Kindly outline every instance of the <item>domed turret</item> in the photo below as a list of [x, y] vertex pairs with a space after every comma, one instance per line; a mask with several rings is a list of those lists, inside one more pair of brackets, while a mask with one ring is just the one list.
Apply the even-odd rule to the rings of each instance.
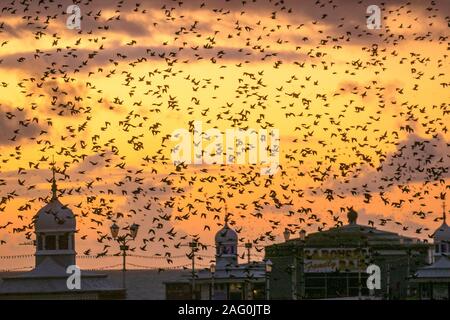
[[74, 235], [76, 228], [76, 220], [72, 211], [60, 202], [57, 196], [57, 189], [55, 175], [55, 169], [53, 169], [52, 197], [49, 203], [41, 209], [36, 214], [34, 222], [36, 238], [36, 266], [43, 262], [47, 258], [51, 258], [59, 264], [65, 267], [71, 265], [75, 265], [75, 255], [76, 257]]
[[228, 222], [228, 215], [226, 212], [225, 223], [223, 228], [217, 232], [215, 237], [216, 251], [216, 264], [218, 268], [224, 268], [233, 265], [237, 265], [237, 260], [238, 254], [237, 250], [238, 246], [238, 236], [236, 232], [229, 227]]
[[48, 204], [38, 211], [35, 222], [35, 231], [38, 232], [65, 231], [76, 231], [76, 222], [75, 217], [73, 213], [68, 207], [64, 205], [57, 199], [52, 199]]
[[435, 232], [433, 236], [434, 241], [437, 242], [445, 241], [449, 242], [450, 240], [450, 227], [444, 222]]
[[238, 238], [237, 233], [229, 227], [227, 221], [225, 225], [221, 230], [220, 230], [216, 233], [215, 240], [216, 243], [226, 243], [231, 241], [232, 242], [237, 242]]
[[435, 250], [434, 254], [435, 258], [443, 255], [447, 255], [450, 254], [450, 227], [447, 225], [446, 220], [446, 213], [445, 199], [443, 199], [443, 218], [442, 216], [443, 221], [442, 225], [437, 229], [433, 235], [433, 238], [435, 246]]

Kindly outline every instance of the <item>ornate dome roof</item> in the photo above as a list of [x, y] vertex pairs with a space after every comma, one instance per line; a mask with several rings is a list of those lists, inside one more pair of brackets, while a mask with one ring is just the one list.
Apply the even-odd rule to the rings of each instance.
[[450, 227], [444, 222], [435, 232], [433, 236], [434, 241], [450, 241]]
[[433, 238], [435, 242], [446, 241], [450, 241], [450, 227], [447, 225], [446, 220], [446, 216], [447, 212], [446, 208], [445, 197], [443, 197], [443, 209], [442, 216], [443, 222], [441, 226], [437, 229], [433, 235]]
[[237, 233], [233, 230], [229, 228], [228, 224], [226, 223], [224, 227], [216, 233], [215, 240], [216, 243], [223, 243], [236, 242], [238, 241], [238, 237]]
[[38, 211], [35, 222], [35, 228], [36, 232], [55, 231], [76, 231], [76, 220], [74, 215], [72, 211], [66, 206], [61, 203], [57, 198], [53, 198], [48, 204]]
[[57, 190], [55, 174], [55, 168], [53, 168], [52, 191], [52, 197], [49, 203], [41, 209], [40, 209], [36, 215], [35, 222], [35, 231], [38, 232], [65, 231], [76, 231], [76, 221], [75, 217], [73, 213], [67, 206], [62, 204], [58, 199], [57, 194]]

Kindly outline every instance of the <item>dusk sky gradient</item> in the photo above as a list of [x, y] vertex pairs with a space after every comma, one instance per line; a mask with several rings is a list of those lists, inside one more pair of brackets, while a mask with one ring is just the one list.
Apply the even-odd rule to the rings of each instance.
[[[34, 239], [32, 218], [51, 196], [51, 168], [54, 155], [61, 201], [77, 214], [77, 253], [118, 254], [118, 245], [109, 237], [109, 227], [113, 221], [125, 227], [135, 222], [141, 225], [139, 236], [132, 245], [136, 255], [184, 256], [189, 250], [184, 245], [195, 235], [206, 245], [203, 263], [209, 265], [214, 235], [223, 223], [227, 203], [231, 224], [239, 233], [241, 244], [251, 239], [260, 251], [264, 245], [282, 241], [285, 227], [297, 237], [300, 229], [314, 232], [347, 223], [346, 212], [352, 205], [358, 212], [361, 225], [373, 221], [376, 227], [425, 240], [441, 223], [443, 194], [450, 188], [450, 155], [449, 0], [420, 1], [267, 1], [81, 1], [77, 2], [82, 12], [81, 31], [66, 28], [68, 1], [10, 1], [1, 4], [0, 29], [0, 256], [34, 253], [32, 245], [18, 245]], [[170, 153], [177, 143], [169, 138], [174, 129], [191, 129], [193, 121], [202, 121], [204, 129], [217, 128], [222, 132], [230, 128], [280, 129], [280, 170], [273, 176], [260, 175], [259, 165], [199, 165], [173, 166]], [[189, 263], [186, 257], [174, 259], [130, 259], [136, 265], [167, 267]], [[374, 3], [382, 9], [382, 29], [368, 30], [366, 8]], [[118, 256], [99, 259], [78, 259], [82, 267], [100, 267], [120, 263]], [[33, 260], [2, 260], [0, 270], [33, 265]], [[264, 251], [254, 253], [262, 259]]]

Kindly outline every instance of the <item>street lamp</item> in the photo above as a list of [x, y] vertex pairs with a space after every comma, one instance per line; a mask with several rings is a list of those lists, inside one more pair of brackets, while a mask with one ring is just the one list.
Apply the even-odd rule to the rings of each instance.
[[140, 226], [134, 223], [130, 226], [130, 235], [134, 241], [135, 237], [136, 238], [138, 231], [139, 227]]
[[110, 228], [113, 239], [116, 239], [118, 236], [119, 231], [119, 227], [115, 222]]
[[299, 233], [300, 235], [301, 254], [300, 269], [300, 292], [298, 296], [301, 299], [303, 299], [305, 294], [305, 282], [306, 284], [305, 278], [305, 274], [304, 269], [305, 269], [304, 265], [305, 257], [305, 249], [306, 235], [306, 231], [302, 229]]
[[290, 231], [288, 228], [285, 228], [284, 233], [283, 231], [284, 238], [286, 242], [289, 240], [291, 232]]
[[247, 251], [248, 264], [250, 264], [251, 260], [251, 256], [250, 252], [252, 248], [252, 243], [249, 241], [245, 243], [245, 247]]
[[265, 263], [265, 267], [266, 285], [266, 300], [270, 300], [270, 274], [272, 271], [272, 263], [270, 259], [267, 259]]
[[216, 265], [213, 262], [210, 267], [211, 277], [211, 285], [210, 300], [214, 300], [215, 290], [214, 286], [215, 286], [214, 280], [215, 280]]
[[129, 249], [128, 242], [135, 239], [137, 235], [139, 227], [139, 225], [134, 223], [134, 224], [130, 226], [130, 233], [124, 234], [126, 235], [119, 236], [120, 227], [115, 223], [113, 223], [113, 224], [110, 228], [111, 234], [114, 240], [116, 240], [120, 245], [120, 249], [122, 252], [123, 261], [122, 274], [122, 286], [125, 290], [126, 288], [126, 253]]
[[192, 282], [191, 291], [192, 299], [194, 300], [196, 299], [195, 290], [195, 252], [197, 249], [197, 243], [195, 240], [189, 243], [189, 247], [191, 248], [192, 269]]

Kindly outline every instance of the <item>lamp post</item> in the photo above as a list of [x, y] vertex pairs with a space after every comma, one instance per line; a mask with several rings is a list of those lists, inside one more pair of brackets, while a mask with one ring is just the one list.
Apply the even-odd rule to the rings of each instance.
[[245, 295], [244, 299], [247, 300], [253, 300], [253, 292], [252, 277], [253, 276], [249, 268], [248, 270], [246, 270], [245, 289]]
[[215, 280], [216, 265], [213, 262], [210, 267], [211, 275], [211, 287], [210, 296], [210, 300], [214, 300], [215, 290], [214, 286], [215, 286], [214, 280]]
[[120, 227], [115, 223], [110, 227], [111, 234], [114, 240], [116, 240], [120, 245], [120, 249], [122, 252], [123, 263], [122, 272], [122, 287], [126, 290], [126, 258], [127, 254], [126, 253], [129, 249], [128, 242], [135, 239], [137, 235], [139, 229], [139, 225], [134, 223], [129, 227], [129, 233], [125, 234], [126, 235], [119, 236]]
[[246, 244], [245, 242], [245, 247], [247, 251], [248, 264], [250, 264], [251, 260], [251, 256], [250, 252], [252, 248], [252, 244], [249, 240]]
[[189, 243], [189, 247], [191, 248], [192, 269], [192, 285], [191, 289], [192, 293], [191, 292], [193, 301], [194, 300], [196, 299], [195, 290], [195, 252], [197, 248], [197, 243], [195, 240]]
[[305, 282], [306, 284], [305, 277], [304, 267], [305, 255], [305, 247], [306, 235], [306, 231], [302, 229], [299, 233], [300, 235], [301, 253], [302, 253], [301, 257], [300, 270], [300, 294], [296, 296], [301, 299], [303, 299], [305, 294]]
[[266, 300], [270, 300], [270, 274], [272, 271], [272, 263], [270, 259], [267, 259], [265, 263], [265, 267], [266, 285]]

